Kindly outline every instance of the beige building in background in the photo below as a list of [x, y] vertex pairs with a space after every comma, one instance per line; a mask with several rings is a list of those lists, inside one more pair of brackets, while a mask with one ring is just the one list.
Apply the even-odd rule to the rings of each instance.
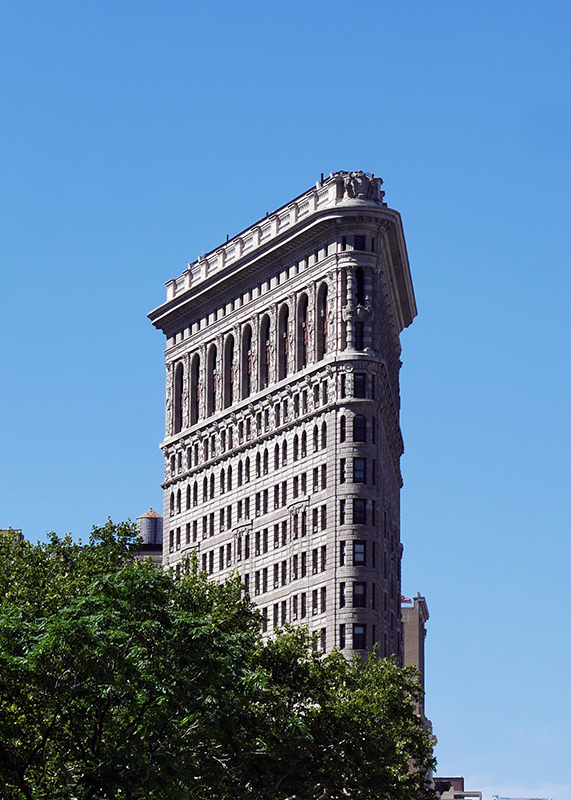
[[193, 550], [203, 571], [218, 579], [236, 569], [263, 615], [266, 632], [285, 623], [305, 624], [318, 635], [322, 650], [368, 651], [378, 643], [381, 655], [395, 654], [402, 663], [400, 560], [400, 458], [403, 446], [399, 422], [400, 332], [413, 321], [416, 309], [400, 215], [385, 204], [380, 179], [362, 172], [337, 172], [189, 266], [183, 274], [167, 283], [167, 301], [148, 316], [166, 336], [166, 405], [163, 562], [176, 568]]

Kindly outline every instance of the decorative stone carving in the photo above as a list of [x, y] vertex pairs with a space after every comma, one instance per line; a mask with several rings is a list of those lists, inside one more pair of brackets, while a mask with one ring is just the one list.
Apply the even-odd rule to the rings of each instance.
[[344, 197], [357, 200], [372, 201], [384, 205], [383, 199], [385, 192], [380, 189], [384, 181], [380, 178], [376, 178], [372, 175], [370, 176], [361, 171], [357, 172], [352, 172], [344, 176], [343, 182], [344, 192]]

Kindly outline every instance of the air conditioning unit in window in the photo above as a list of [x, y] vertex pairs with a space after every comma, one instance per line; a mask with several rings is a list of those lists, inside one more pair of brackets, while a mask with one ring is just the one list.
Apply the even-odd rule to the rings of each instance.
[[319, 614], [318, 613], [318, 609], [317, 608], [313, 608], [312, 610], [312, 614], [315, 615]]
[[274, 583], [274, 589], [280, 588], [279, 587], [279, 580], [275, 580]]
[[314, 525], [313, 527], [313, 531], [314, 533], [318, 532], [318, 525]]

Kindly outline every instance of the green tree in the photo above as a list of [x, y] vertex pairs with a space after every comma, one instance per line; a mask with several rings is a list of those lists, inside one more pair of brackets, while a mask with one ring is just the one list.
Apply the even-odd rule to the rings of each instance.
[[431, 763], [430, 744], [413, 710], [419, 689], [412, 675], [379, 658], [349, 663], [338, 653], [320, 656], [304, 630], [287, 630], [265, 645], [260, 637], [261, 616], [242, 593], [238, 577], [220, 584], [210, 581], [190, 562], [180, 576], [132, 558], [137, 532], [132, 524], [108, 525], [94, 530], [87, 546], [53, 536], [47, 544], [35, 545], [0, 536], [0, 794], [8, 800], [99, 800], [105, 798], [133, 800], [264, 798], [336, 798], [340, 797], [401, 799], [429, 797], [422, 778]]

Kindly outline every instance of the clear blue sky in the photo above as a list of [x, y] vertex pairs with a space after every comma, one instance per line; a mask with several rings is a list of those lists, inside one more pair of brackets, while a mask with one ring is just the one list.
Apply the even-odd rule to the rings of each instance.
[[359, 168], [384, 177], [387, 202], [403, 215], [420, 316], [403, 335], [402, 420], [405, 442], [402, 526], [405, 594], [424, 593], [429, 605], [427, 709], [436, 729], [440, 774], [464, 774], [470, 787], [501, 795], [571, 798], [569, 670], [571, 635], [567, 605], [570, 567], [570, 386], [571, 6], [561, 1], [459, 0], [232, 2], [120, 0], [5, 0], [0, 7], [0, 290], [2, 299], [0, 369], [0, 526], [21, 527], [33, 541], [52, 529], [84, 538], [94, 523], [136, 517], [151, 505], [160, 509], [164, 404], [163, 341], [145, 315], [164, 300], [164, 281], [182, 272], [188, 262], [312, 185], [322, 172]]

